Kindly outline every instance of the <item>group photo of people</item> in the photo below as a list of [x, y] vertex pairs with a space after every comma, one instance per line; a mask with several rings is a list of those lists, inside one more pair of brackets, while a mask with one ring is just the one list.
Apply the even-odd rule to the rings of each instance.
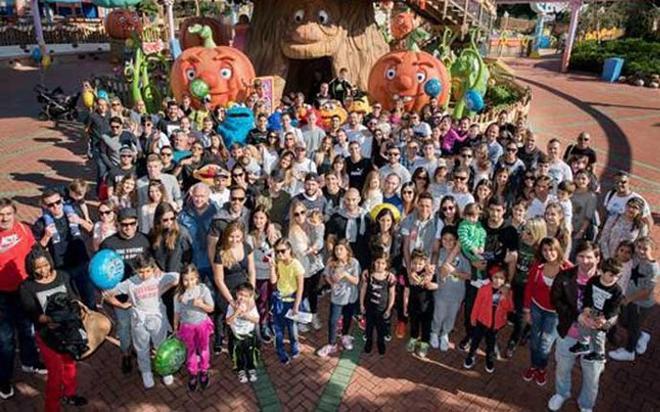
[[[173, 334], [186, 348], [182, 377], [188, 391], [214, 390], [209, 369], [227, 367], [226, 356], [239, 383], [256, 382], [264, 354], [273, 351], [282, 368], [300, 360], [302, 334], [320, 335], [324, 343], [308, 354], [326, 359], [360, 347], [365, 356], [380, 356], [390, 362], [418, 362], [448, 351], [463, 351], [465, 369], [481, 368], [490, 375], [517, 351], [528, 351], [527, 362], [506, 365], [519, 371], [520, 380], [544, 386], [552, 374], [556, 392], [548, 401], [548, 409], [558, 411], [570, 396], [574, 365], [580, 363], [582, 372], [578, 404], [582, 411], [594, 411], [600, 376], [609, 361], [630, 362], [645, 354], [653, 344], [644, 322], [656, 302], [651, 297], [659, 276], [655, 242], [649, 233], [653, 223], [648, 202], [631, 188], [628, 174], [618, 173], [612, 185], [602, 185], [594, 169], [599, 162], [588, 133], [581, 133], [568, 145], [555, 138], [542, 142], [522, 114], [503, 112], [490, 124], [473, 123], [469, 117], [454, 118], [434, 99], [420, 111], [406, 111], [403, 104], [388, 112], [375, 100], [369, 112], [349, 110], [361, 93], [344, 74], [312, 94], [288, 93], [272, 111], [255, 91], [242, 103], [255, 115], [245, 143], [228, 146], [219, 130], [227, 109], [193, 109], [190, 96], [166, 100], [159, 112], [148, 113], [140, 100], [130, 108], [118, 97], [98, 96], [85, 121], [88, 155], [96, 173], [96, 182], [76, 178], [64, 187], [47, 188], [40, 194], [41, 217], [27, 224], [19, 222], [15, 200], [0, 199], [0, 398], [14, 397], [15, 369], [46, 376], [45, 411], [59, 411], [62, 405], [84, 406], [88, 401], [77, 389], [76, 360], [81, 351], [65, 326], [67, 301], [78, 300], [88, 309], [105, 313], [114, 323], [116, 366], [125, 375], [140, 374], [144, 388], [176, 384], [172, 374], [154, 375], [152, 353]], [[124, 265], [120, 280], [110, 288], [101, 288], [90, 276], [90, 259], [104, 251], [115, 251]], [[334, 115], [325, 123], [319, 121], [320, 110], [329, 103], [345, 106], [347, 117]], [[399, 341], [412, 356], [397, 360], [387, 347]]]

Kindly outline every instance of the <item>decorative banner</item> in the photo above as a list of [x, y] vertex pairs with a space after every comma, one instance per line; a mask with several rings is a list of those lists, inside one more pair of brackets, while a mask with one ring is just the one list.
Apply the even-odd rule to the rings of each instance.
[[272, 112], [274, 105], [274, 78], [271, 76], [257, 77], [261, 84], [261, 91], [255, 90], [259, 95], [261, 100], [265, 102], [268, 114]]

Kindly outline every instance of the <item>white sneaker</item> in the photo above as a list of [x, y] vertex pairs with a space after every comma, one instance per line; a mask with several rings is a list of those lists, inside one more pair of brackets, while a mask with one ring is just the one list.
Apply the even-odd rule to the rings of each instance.
[[548, 408], [552, 411], [559, 411], [563, 405], [567, 398], [566, 398], [559, 394], [554, 394], [550, 399], [548, 402]]
[[318, 314], [313, 314], [312, 320], [311, 324], [314, 330], [318, 330], [322, 329], [322, 324], [320, 318]]
[[439, 346], [439, 338], [437, 333], [431, 333], [430, 336], [430, 340], [429, 342], [431, 347], [435, 349], [437, 349]]
[[308, 324], [304, 324], [299, 322], [297, 325], [298, 327], [298, 332], [303, 333], [305, 333], [309, 331], [309, 326], [306, 325]]
[[645, 353], [646, 351], [651, 337], [649, 333], [645, 332], [641, 332], [641, 334], [637, 342], [636, 349], [636, 353], [641, 355]]
[[142, 375], [143, 384], [146, 389], [148, 389], [153, 388], [155, 384], [153, 376], [154, 375], [150, 372], [143, 372]]
[[444, 352], [448, 351], [449, 347], [449, 340], [448, 335], [444, 334], [440, 336], [440, 351]]
[[342, 345], [345, 350], [349, 350], [349, 351], [353, 349], [353, 337], [349, 335], [343, 335], [341, 339]]
[[172, 375], [165, 375], [167, 376], [163, 376], [162, 380], [165, 385], [168, 386], [172, 385], [174, 381], [174, 379]]
[[610, 358], [614, 360], [621, 361], [634, 361], [635, 359], [635, 354], [636, 353], [627, 351], [625, 348], [619, 348], [619, 349], [612, 351], [608, 353]]
[[584, 408], [580, 408], [580, 412], [593, 412], [593, 409]]
[[334, 353], [338, 350], [337, 349], [336, 345], [332, 345], [328, 344], [318, 350], [317, 355], [320, 357], [325, 358]]
[[27, 373], [31, 373], [41, 375], [46, 375], [48, 374], [48, 370], [46, 368], [44, 364], [39, 363], [39, 365], [35, 366], [31, 366], [21, 365], [21, 368], [23, 372]]

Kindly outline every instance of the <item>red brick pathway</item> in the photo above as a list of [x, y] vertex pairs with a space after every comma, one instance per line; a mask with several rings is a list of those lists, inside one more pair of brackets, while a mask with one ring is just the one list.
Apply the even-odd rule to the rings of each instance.
[[[385, 357], [364, 354], [344, 396], [341, 411], [369, 410], [528, 411], [544, 411], [546, 401], [552, 395], [554, 381], [552, 375], [544, 388], [522, 382], [519, 376], [529, 357], [527, 348], [519, 348], [513, 360], [497, 362], [495, 375], [483, 372], [483, 358], [478, 358], [476, 368], [468, 372], [462, 369], [463, 354], [452, 349], [444, 354], [432, 350], [428, 360], [413, 359], [405, 351], [401, 340], [394, 338]], [[531, 122], [543, 139], [557, 136], [568, 143], [580, 130], [589, 130], [594, 138], [600, 161], [606, 164], [605, 174], [617, 169], [629, 170], [634, 174], [633, 182], [658, 210], [658, 180], [660, 168], [653, 140], [660, 125], [660, 109], [657, 91], [601, 83], [588, 76], [558, 74], [541, 67], [532, 67], [539, 62], [526, 60], [512, 63], [520, 76], [530, 82], [534, 95]], [[33, 120], [38, 110], [31, 89], [38, 80], [37, 72], [8, 70], [6, 66], [0, 69], [5, 95], [13, 98], [0, 100], [0, 196], [13, 196], [21, 203], [20, 216], [32, 221], [38, 210], [34, 207], [40, 188], [62, 184], [76, 177], [91, 177], [91, 170], [82, 159], [83, 148], [78, 128], [65, 125], [55, 129], [52, 124]], [[79, 366], [80, 391], [90, 399], [89, 411], [183, 411], [249, 411], [257, 409], [256, 398], [250, 386], [239, 384], [231, 373], [227, 358], [214, 359], [212, 373], [213, 385], [203, 394], [188, 395], [181, 374], [172, 389], [160, 385], [146, 393], [137, 374], [125, 379], [118, 370], [118, 349], [107, 342], [97, 353]], [[648, 326], [655, 331], [647, 354], [630, 364], [607, 363], [596, 411], [660, 411], [660, 400], [652, 393], [660, 393], [660, 346], [659, 317], [657, 309], [652, 315]], [[270, 348], [264, 350], [267, 369], [285, 410], [313, 410], [337, 362], [337, 357], [323, 362], [312, 352], [326, 341], [326, 332], [304, 335], [302, 356], [288, 367], [280, 367]], [[46, 75], [48, 86], [62, 85], [67, 92], [77, 89], [80, 77], [108, 70], [102, 63], [83, 60], [56, 63]], [[11, 401], [0, 402], [0, 411], [41, 411], [44, 380], [16, 372], [18, 395]], [[575, 401], [569, 401], [565, 410], [576, 410]], [[504, 345], [508, 330], [501, 334], [500, 345]], [[325, 299], [321, 304], [325, 311], [328, 303]]]

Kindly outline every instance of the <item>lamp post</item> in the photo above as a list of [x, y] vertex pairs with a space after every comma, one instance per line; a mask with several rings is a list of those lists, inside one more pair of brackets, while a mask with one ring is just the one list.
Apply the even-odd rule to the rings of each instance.
[[174, 0], [163, 0], [163, 4], [165, 5], [168, 25], [169, 41], [170, 43], [175, 40], [175, 32], [174, 21], [173, 8]]
[[579, 12], [582, 5], [582, 0], [572, 0], [570, 3], [571, 13], [568, 37], [567, 38], [562, 58], [561, 67], [561, 72], [567, 72], [571, 54], [572, 49], [574, 42], [577, 29], [578, 22], [579, 16]]

